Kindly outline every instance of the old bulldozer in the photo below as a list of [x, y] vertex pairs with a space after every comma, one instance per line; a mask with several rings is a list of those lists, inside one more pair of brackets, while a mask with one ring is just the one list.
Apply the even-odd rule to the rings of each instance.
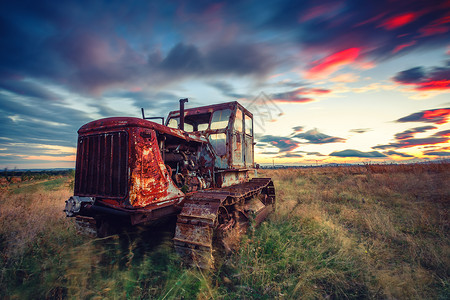
[[74, 195], [67, 200], [64, 211], [68, 217], [75, 217], [78, 231], [93, 236], [103, 237], [114, 233], [127, 226], [150, 224], [169, 216], [177, 215], [176, 229], [173, 240], [176, 251], [187, 261], [203, 268], [213, 267], [214, 262], [213, 253], [223, 242], [229, 232], [238, 227], [244, 227], [250, 223], [260, 223], [275, 206], [275, 188], [270, 178], [249, 178], [255, 169], [253, 115], [237, 102], [232, 102], [193, 108], [185, 109], [186, 99], [180, 99], [180, 110], [170, 112], [165, 123], [161, 124], [148, 120], [142, 111], [143, 118], [119, 117], [96, 120], [81, 127], [78, 132]]

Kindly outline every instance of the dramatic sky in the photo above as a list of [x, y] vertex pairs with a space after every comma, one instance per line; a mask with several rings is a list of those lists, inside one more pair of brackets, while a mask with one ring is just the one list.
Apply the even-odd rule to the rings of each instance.
[[0, 3], [0, 168], [35, 168], [74, 167], [77, 128], [94, 119], [115, 116], [140, 116], [140, 108], [144, 106], [147, 115], [164, 116], [171, 110], [177, 109], [179, 98], [189, 98], [189, 107], [237, 100], [254, 112], [257, 137], [256, 162], [263, 163], [316, 164], [338, 162], [376, 162], [432, 160], [450, 157], [450, 1], [385, 0], [373, 1], [348, 0], [331, 1], [37, 1], [6, 0]]

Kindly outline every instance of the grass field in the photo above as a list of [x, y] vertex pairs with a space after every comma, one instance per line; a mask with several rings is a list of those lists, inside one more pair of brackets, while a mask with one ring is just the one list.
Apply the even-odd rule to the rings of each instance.
[[139, 228], [131, 232], [102, 239], [92, 239], [75, 234], [73, 219], [63, 217], [64, 202], [71, 194], [71, 177], [59, 177], [40, 181], [11, 183], [1, 187], [0, 204], [0, 251], [2, 267], [0, 277], [0, 298], [13, 299], [120, 298], [143, 299], [311, 299], [317, 298], [450, 299], [450, 255], [449, 222], [450, 194], [450, 165], [446, 163], [391, 166], [377, 165], [306, 169], [260, 170], [260, 177], [273, 177], [278, 198], [277, 209], [266, 221], [243, 237], [239, 251], [226, 258], [221, 268], [213, 273], [182, 266], [178, 257], [172, 248], [173, 221], [151, 229]]

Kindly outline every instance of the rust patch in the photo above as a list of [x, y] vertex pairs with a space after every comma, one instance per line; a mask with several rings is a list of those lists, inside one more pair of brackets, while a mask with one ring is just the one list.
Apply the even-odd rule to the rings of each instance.
[[133, 168], [131, 172], [129, 199], [130, 204], [135, 207], [144, 207], [157, 202], [162, 204], [175, 198], [183, 197], [185, 195], [175, 185], [172, 181], [160, 153], [157, 138], [154, 130], [146, 130], [145, 132], [133, 131], [134, 142], [132, 155], [134, 156]]

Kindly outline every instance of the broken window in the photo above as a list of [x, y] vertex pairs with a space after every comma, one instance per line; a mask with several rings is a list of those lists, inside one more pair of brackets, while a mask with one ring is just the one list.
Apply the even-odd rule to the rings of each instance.
[[193, 127], [193, 131], [203, 131], [208, 129], [209, 124], [211, 116], [211, 113], [204, 113], [200, 114], [196, 113], [192, 114], [192, 111], [190, 115], [189, 113], [185, 118], [185, 122], [192, 125]]
[[[171, 118], [168, 123], [168, 127], [179, 129], [179, 118]], [[193, 125], [186, 122], [184, 124], [184, 131], [191, 132], [193, 131]]]

